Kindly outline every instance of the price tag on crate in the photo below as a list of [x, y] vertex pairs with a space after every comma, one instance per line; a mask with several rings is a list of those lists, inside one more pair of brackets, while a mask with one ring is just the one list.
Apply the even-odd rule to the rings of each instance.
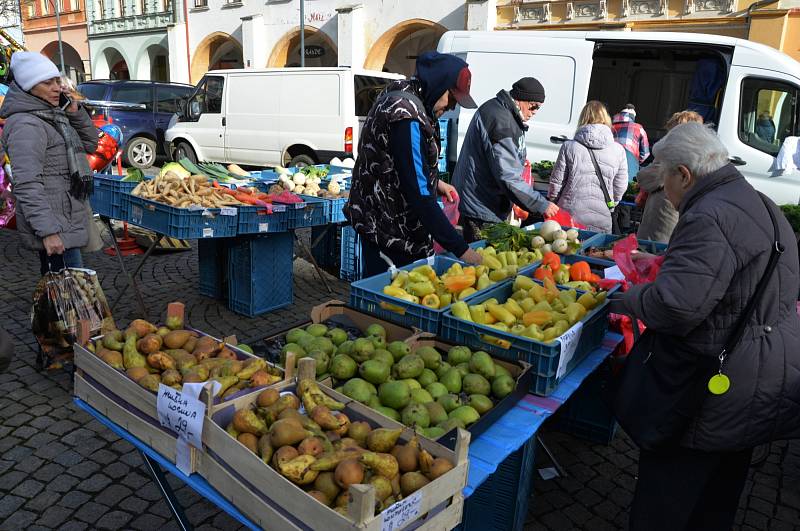
[[382, 514], [382, 531], [393, 531], [401, 529], [406, 526], [406, 524], [415, 519], [421, 514], [422, 493], [418, 491], [410, 496], [390, 506]]
[[287, 209], [286, 205], [278, 204], [273, 204], [272, 206], [273, 212], [277, 213], [281, 212], [285, 212], [288, 210]]
[[259, 232], [268, 232], [269, 228], [269, 224], [267, 223], [259, 223], [258, 226]]
[[202, 233], [202, 237], [205, 238], [210, 238], [214, 236], [214, 232], [213, 228], [203, 228]]
[[143, 209], [139, 206], [133, 206], [131, 210], [131, 223], [136, 224], [141, 224], [143, 216]]
[[[199, 400], [199, 395], [206, 383], [198, 384], [185, 384], [182, 392], [159, 383], [157, 403], [157, 412], [161, 425], [179, 434], [176, 443], [176, 464], [180, 470], [188, 475], [192, 473], [190, 458], [191, 452], [189, 445], [202, 450], [202, 431], [205, 412], [205, 404]], [[220, 388], [219, 384], [214, 382], [214, 395]]]
[[561, 349], [558, 367], [556, 377], [558, 379], [562, 377], [566, 372], [567, 366], [575, 354], [580, 338], [583, 326], [583, 322], [578, 322], [560, 337], [558, 339], [560, 343]]
[[215, 213], [208, 209], [209, 208], [204, 208], [202, 212], [202, 216], [205, 217], [211, 218], [215, 217]]
[[236, 216], [237, 214], [237, 209], [234, 207], [222, 207], [220, 210], [220, 215], [225, 216]]
[[297, 203], [294, 203], [294, 208], [297, 209], [301, 209], [305, 207], [306, 206], [305, 202], [301, 202]]

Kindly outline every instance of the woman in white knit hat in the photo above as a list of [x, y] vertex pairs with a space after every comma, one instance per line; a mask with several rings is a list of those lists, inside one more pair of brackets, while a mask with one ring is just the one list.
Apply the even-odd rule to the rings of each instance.
[[85, 156], [97, 149], [98, 133], [86, 111], [75, 102], [69, 99], [61, 82], [61, 76], [55, 64], [41, 53], [20, 51], [13, 54], [11, 60], [11, 71], [13, 79], [0, 111], [0, 116], [6, 120], [2, 139], [3, 147], [10, 160], [13, 192], [17, 202], [17, 227], [26, 246], [40, 253], [42, 274], [50, 270], [56, 271], [64, 267], [82, 267], [80, 249], [89, 242], [91, 215], [88, 199], [92, 189], [92, 174]]

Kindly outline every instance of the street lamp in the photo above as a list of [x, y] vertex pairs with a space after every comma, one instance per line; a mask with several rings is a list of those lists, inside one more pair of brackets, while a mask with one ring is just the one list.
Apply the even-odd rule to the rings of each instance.
[[56, 18], [57, 31], [59, 51], [60, 60], [61, 74], [64, 77], [66, 77], [64, 62], [63, 49], [63, 44], [61, 32], [59, 0], [51, 0], [51, 2], [54, 6]]
[[304, 15], [304, 0], [300, 0], [300, 64], [301, 68], [305, 67], [305, 49], [304, 42], [305, 44], [304, 33], [304, 28], [305, 24]]

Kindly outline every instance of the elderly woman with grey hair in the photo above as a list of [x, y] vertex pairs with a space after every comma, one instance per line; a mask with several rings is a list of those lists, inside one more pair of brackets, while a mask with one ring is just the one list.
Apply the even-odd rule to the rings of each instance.
[[[798, 251], [790, 225], [771, 201], [761, 197], [728, 160], [728, 153], [712, 129], [694, 122], [676, 126], [654, 148], [655, 158], [663, 175], [665, 194], [680, 215], [656, 281], [631, 288], [623, 296], [618, 309], [641, 319], [662, 344], [677, 345], [696, 355], [698, 367], [710, 360], [716, 375], [717, 357], [737, 330], [744, 328], [742, 337], [724, 357], [724, 373], [731, 385], [726, 389], [707, 389], [703, 376], [702, 399], [685, 430], [676, 434], [679, 441], [662, 450], [641, 450], [637, 484], [630, 516], [630, 530], [680, 530], [729, 531], [732, 527], [754, 447], [774, 440], [800, 437], [800, 322], [795, 307], [800, 281]], [[763, 276], [768, 279], [749, 320], [738, 323]], [[777, 230], [784, 248], [771, 275], [766, 275]], [[657, 396], [658, 391], [643, 385], [639, 402]], [[674, 355], [677, 350], [661, 349], [659, 355]], [[677, 366], [692, 372], [692, 361]]]

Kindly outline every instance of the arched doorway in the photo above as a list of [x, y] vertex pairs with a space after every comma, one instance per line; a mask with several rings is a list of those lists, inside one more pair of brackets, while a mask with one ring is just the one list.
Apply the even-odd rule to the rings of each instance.
[[401, 23], [386, 31], [373, 45], [365, 61], [364, 67], [367, 69], [387, 72], [398, 73], [408, 76], [413, 75], [417, 56], [426, 51], [435, 50], [442, 35], [446, 32], [446, 28], [434, 22], [422, 19], [413, 19]]
[[[62, 40], [62, 45], [64, 56], [64, 67], [67, 77], [77, 84], [85, 81], [85, 73], [82, 59], [79, 54], [71, 45]], [[61, 59], [59, 53], [59, 46], [57, 41], [52, 41], [40, 51], [55, 63], [60, 70], [61, 67]]]
[[220, 32], [216, 32], [206, 37], [197, 47], [192, 58], [191, 71], [191, 81], [196, 82], [209, 70], [219, 69], [244, 68], [242, 45], [230, 35]]
[[[336, 45], [327, 34], [317, 28], [306, 26], [304, 35], [306, 52], [305, 67], [330, 67], [338, 65], [338, 53]], [[295, 28], [283, 36], [273, 49], [267, 64], [268, 67], [300, 67], [300, 28]]]
[[145, 49], [140, 55], [137, 66], [137, 79], [169, 82], [169, 71], [168, 52], [161, 44], [152, 44]]

